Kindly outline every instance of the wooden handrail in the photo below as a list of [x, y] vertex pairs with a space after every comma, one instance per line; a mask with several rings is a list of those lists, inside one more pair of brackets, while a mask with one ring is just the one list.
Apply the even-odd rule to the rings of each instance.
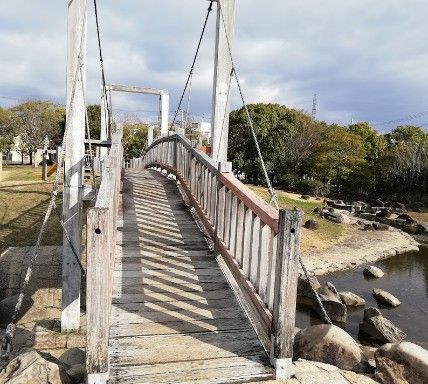
[[122, 131], [119, 130], [112, 135], [112, 144], [109, 154], [102, 160], [103, 164], [102, 177], [96, 201], [94, 207], [89, 209], [87, 215], [87, 264], [86, 305], [87, 321], [86, 366], [89, 383], [105, 383], [108, 379], [108, 346], [112, 297], [112, 281], [116, 250], [116, 233], [119, 202], [121, 173], [123, 152], [122, 145]]
[[277, 233], [278, 231], [278, 211], [261, 199], [244, 184], [240, 181], [231, 173], [219, 173], [219, 179], [227, 189], [232, 191], [234, 195], [238, 197], [252, 212], [260, 218], [260, 220], [271, 228]]

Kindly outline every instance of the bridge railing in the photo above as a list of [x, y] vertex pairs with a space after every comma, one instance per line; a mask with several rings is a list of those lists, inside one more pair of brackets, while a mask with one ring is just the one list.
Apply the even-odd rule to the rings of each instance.
[[87, 215], [87, 269], [86, 292], [87, 339], [86, 350], [86, 365], [88, 376], [88, 383], [95, 383], [108, 382], [108, 346], [111, 311], [113, 275], [116, 247], [116, 238], [123, 152], [122, 143], [122, 130], [118, 130], [112, 136], [112, 145], [108, 155], [104, 158], [101, 175], [101, 181], [94, 207], [89, 209]]
[[217, 165], [206, 154], [194, 149], [186, 138], [180, 135], [173, 135], [168, 137], [160, 138], [147, 148], [143, 159], [135, 159], [131, 162], [134, 168], [145, 167], [157, 167], [175, 175], [190, 200], [205, 228], [213, 240], [217, 251], [221, 254], [226, 264], [239, 286], [246, 309], [266, 350], [270, 352], [272, 363], [277, 367], [277, 378], [288, 376], [291, 365], [296, 303], [301, 213], [296, 210], [282, 210], [278, 211], [261, 199], [233, 175], [230, 163], [221, 163]]

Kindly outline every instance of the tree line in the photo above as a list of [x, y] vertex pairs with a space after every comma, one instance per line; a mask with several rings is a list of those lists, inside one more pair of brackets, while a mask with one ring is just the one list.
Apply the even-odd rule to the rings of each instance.
[[[46, 146], [47, 148], [54, 149], [62, 143], [66, 120], [66, 111], [64, 106], [53, 103], [49, 101], [33, 100], [23, 102], [15, 106], [8, 108], [4, 108], [0, 107], [0, 151], [6, 154], [12, 150], [21, 153], [22, 164], [25, 156], [29, 156], [31, 165], [33, 162], [33, 154], [38, 149], [42, 149]], [[148, 126], [140, 122], [124, 122], [124, 136], [123, 140], [125, 156], [126, 158], [139, 157], [145, 145], [147, 138]], [[101, 113], [100, 105], [88, 105], [87, 110], [88, 122], [91, 139], [100, 139]]]
[[[53, 103], [49, 101], [34, 100], [22, 102], [15, 106], [8, 108], [4, 108], [0, 107], [0, 151], [7, 153], [13, 150], [21, 153], [22, 163], [25, 156], [29, 156], [31, 165], [33, 162], [33, 154], [37, 149], [50, 148], [55, 148], [62, 143], [66, 120], [66, 111], [64, 106]], [[87, 108], [89, 125], [92, 139], [99, 139], [100, 123], [101, 118], [99, 105], [89, 105]]]
[[[387, 134], [377, 132], [367, 121], [345, 126], [318, 121], [305, 113], [279, 104], [253, 104], [248, 107], [253, 119], [259, 144], [271, 179], [276, 187], [297, 192], [318, 195], [333, 194], [344, 197], [365, 199], [380, 198], [402, 201], [427, 200], [428, 174], [428, 134], [420, 127], [409, 125], [398, 126]], [[246, 182], [261, 185], [265, 183], [260, 161], [248, 125], [244, 109], [240, 109], [230, 113], [229, 152], [229, 160], [233, 162], [234, 172]]]

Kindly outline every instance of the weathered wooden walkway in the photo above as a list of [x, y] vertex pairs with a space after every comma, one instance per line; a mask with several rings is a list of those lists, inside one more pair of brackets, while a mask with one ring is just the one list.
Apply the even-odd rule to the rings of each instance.
[[118, 219], [118, 238], [113, 283], [113, 299], [109, 346], [110, 366], [110, 383], [230, 383], [272, 378], [273, 370], [258, 339], [204, 238], [186, 206], [175, 183], [153, 170], [127, 169], [123, 181], [122, 211]]

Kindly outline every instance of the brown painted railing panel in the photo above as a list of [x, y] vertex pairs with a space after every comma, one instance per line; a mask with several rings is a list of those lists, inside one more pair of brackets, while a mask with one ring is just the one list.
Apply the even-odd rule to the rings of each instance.
[[86, 291], [87, 334], [86, 357], [86, 366], [89, 380], [102, 382], [108, 377], [108, 346], [112, 297], [112, 285], [116, 248], [116, 238], [120, 191], [121, 175], [123, 150], [122, 145], [122, 131], [118, 130], [112, 137], [112, 146], [108, 155], [103, 160], [102, 178], [94, 208], [88, 209], [87, 220], [87, 274]]

